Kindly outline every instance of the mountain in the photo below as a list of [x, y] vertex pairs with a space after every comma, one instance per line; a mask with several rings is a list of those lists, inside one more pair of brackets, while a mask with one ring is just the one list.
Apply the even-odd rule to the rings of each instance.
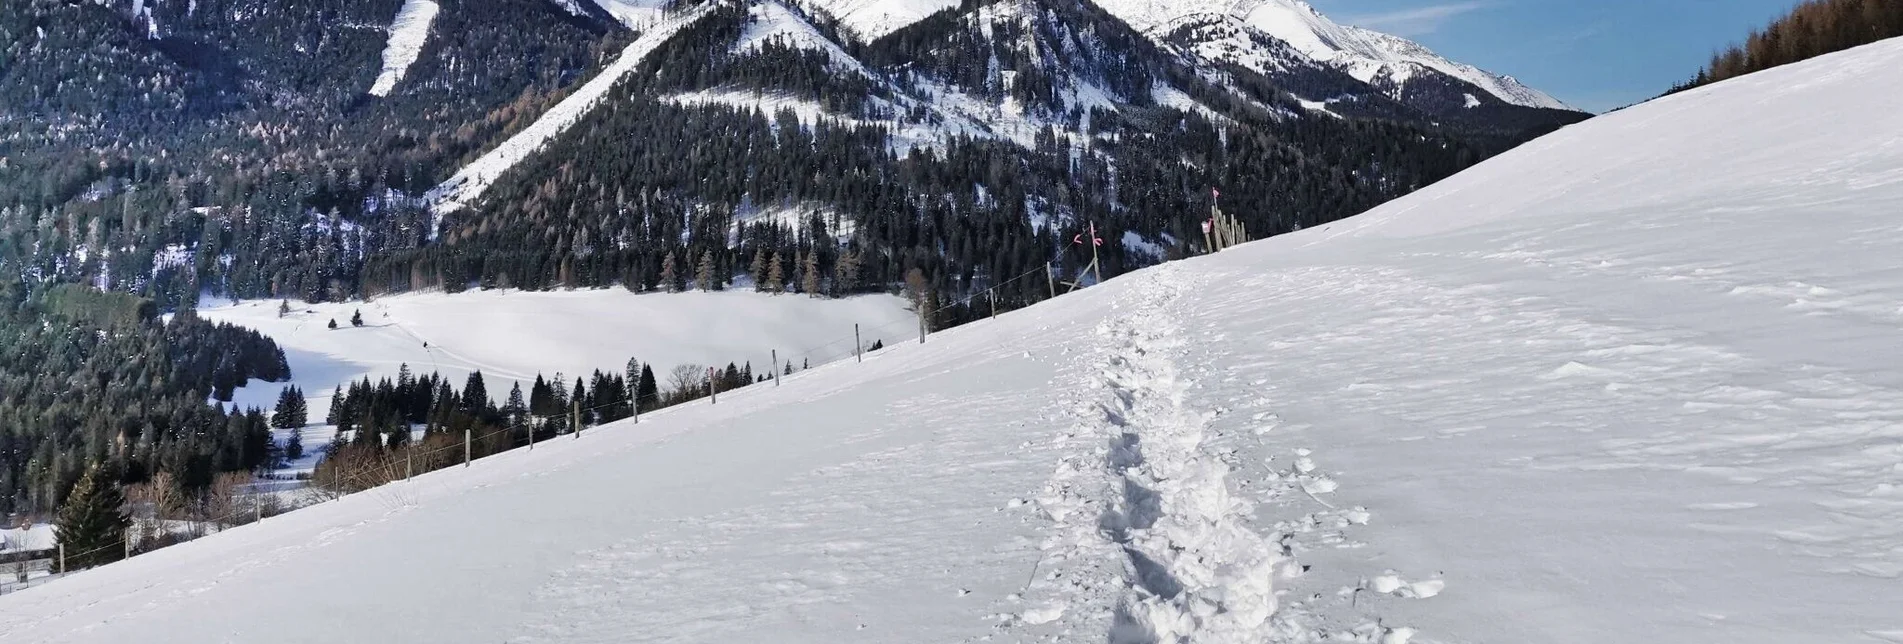
[[1899, 323], [1903, 138], [1903, 40], [1893, 40], [1681, 93], [1568, 128], [1356, 217], [1115, 278], [1034, 306], [761, 386], [429, 474], [0, 597], [0, 635], [50, 644], [264, 640], [289, 642], [856, 641], [1692, 641], [1757, 642], [1894, 640], [1903, 512], [1896, 421], [1903, 416]]
[[[0, 450], [0, 512], [49, 511], [108, 445], [130, 445], [124, 483], [139, 484], [165, 468], [190, 469], [185, 487], [201, 492], [217, 473], [256, 466], [263, 416], [187, 418], [174, 408], [216, 398], [252, 377], [279, 383], [285, 374], [237, 367], [276, 356], [272, 345], [211, 361], [196, 351], [222, 331], [186, 329], [166, 337], [155, 314], [118, 327], [94, 316], [51, 334], [36, 318], [87, 291], [104, 292], [112, 310], [175, 314], [205, 298], [339, 303], [413, 291], [617, 289], [640, 293], [739, 289], [827, 298], [906, 291], [936, 311], [925, 324], [942, 329], [988, 316], [990, 302], [970, 299], [991, 285], [1006, 310], [1051, 297], [1054, 283], [1087, 283], [1200, 251], [1200, 224], [1214, 208], [1236, 216], [1256, 238], [1324, 224], [1410, 193], [1586, 115], [1490, 102], [1452, 111], [1374, 86], [1278, 46], [1292, 66], [1273, 75], [1200, 57], [1085, 0], [973, 0], [956, 4], [865, 3], [821, 7], [776, 0], [674, 2], [562, 0], [108, 0], [21, 0], [0, 7], [0, 175], [0, 289], [14, 314], [0, 317], [0, 337], [23, 339], [0, 365], [0, 377], [36, 392], [0, 406], [24, 440]], [[69, 380], [92, 383], [84, 423], [41, 411]], [[163, 391], [165, 404], [139, 404], [147, 390]], [[421, 423], [427, 400], [406, 409]]]

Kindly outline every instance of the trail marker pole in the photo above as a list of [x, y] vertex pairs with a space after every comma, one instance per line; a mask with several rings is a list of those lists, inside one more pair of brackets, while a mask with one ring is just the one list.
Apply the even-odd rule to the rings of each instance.
[[[471, 438], [472, 430], [465, 428], [464, 446], [465, 467], [468, 467], [471, 461]], [[531, 439], [532, 437], [532, 429], [531, 431]]]

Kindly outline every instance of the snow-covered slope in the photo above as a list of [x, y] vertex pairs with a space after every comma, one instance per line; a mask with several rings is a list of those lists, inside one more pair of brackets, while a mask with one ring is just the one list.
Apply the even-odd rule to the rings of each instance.
[[459, 209], [480, 196], [501, 174], [542, 147], [550, 139], [560, 134], [588, 113], [623, 76], [635, 68], [650, 53], [684, 27], [704, 16], [709, 5], [699, 5], [656, 22], [625, 48], [615, 60], [568, 96], [551, 108], [530, 125], [493, 148], [429, 192], [426, 197], [439, 214]]
[[[1135, 28], [1155, 38], [1166, 39], [1174, 29], [1190, 24], [1214, 21], [1231, 22], [1244, 32], [1269, 36], [1286, 44], [1312, 61], [1337, 68], [1364, 82], [1387, 81], [1397, 89], [1428, 70], [1474, 85], [1506, 103], [1528, 107], [1572, 109], [1561, 102], [1514, 79], [1445, 59], [1423, 46], [1403, 38], [1333, 22], [1301, 0], [1105, 0], [1098, 4]], [[1224, 38], [1228, 45], [1218, 56], [1262, 70], [1260, 61], [1281, 59], [1270, 45], [1232, 36]], [[1192, 43], [1192, 50], [1211, 55], [1204, 43]]]
[[[854, 324], [864, 329], [864, 342], [902, 340], [916, 331], [915, 319], [902, 298], [884, 295], [824, 300], [800, 295], [773, 296], [746, 291], [633, 294], [617, 288], [551, 292], [475, 291], [449, 295], [436, 293], [389, 296], [367, 303], [297, 304], [290, 315], [278, 317], [278, 301], [252, 301], [200, 308], [202, 318], [242, 325], [263, 332], [284, 348], [296, 383], [311, 397], [311, 418], [320, 420], [328, 410], [330, 393], [335, 386], [363, 378], [394, 377], [401, 364], [418, 373], [437, 371], [459, 384], [470, 372], [481, 370], [489, 389], [500, 399], [516, 381], [526, 387], [538, 375], [566, 374], [568, 382], [595, 371], [620, 372], [629, 358], [637, 358], [663, 373], [679, 364], [721, 365], [750, 362], [763, 373], [773, 352], [798, 367], [806, 360], [816, 364], [851, 355]], [[241, 407], [271, 408], [285, 383], [253, 383], [238, 390], [233, 401]], [[350, 327], [351, 314], [361, 311], [366, 326]], [[327, 328], [334, 319], [341, 328]]]
[[1903, 639], [1903, 341], [1903, 222], [1903, 40], [1894, 40], [1671, 96], [1568, 128], [1360, 217], [1133, 274], [1035, 307], [768, 385], [444, 471], [0, 597], [0, 637], [33, 642], [576, 642], [1211, 641], [1362, 642], [1883, 642]]
[[440, 9], [438, 4], [430, 0], [406, 0], [389, 28], [389, 36], [382, 58], [382, 69], [367, 93], [376, 96], [387, 96], [402, 79], [419, 55], [428, 38], [430, 26]]
[[839, 19], [844, 26], [860, 38], [870, 41], [912, 24], [939, 11], [959, 6], [959, 2], [952, 0], [815, 0], [812, 5]]

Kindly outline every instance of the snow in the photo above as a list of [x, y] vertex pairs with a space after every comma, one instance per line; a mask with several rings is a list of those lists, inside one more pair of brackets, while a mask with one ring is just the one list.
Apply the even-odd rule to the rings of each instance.
[[504, 172], [532, 154], [582, 118], [627, 74], [637, 67], [646, 56], [668, 40], [681, 29], [691, 24], [707, 13], [708, 5], [700, 5], [654, 24], [626, 47], [612, 63], [550, 109], [534, 122], [463, 168], [428, 193], [427, 198], [439, 215], [457, 210], [475, 201]]
[[667, 4], [667, 0], [592, 0], [595, 4], [631, 30], [642, 31], [660, 22], [664, 16], [664, 9]]
[[871, 41], [923, 19], [937, 12], [959, 6], [956, 0], [816, 0], [812, 5], [838, 19], [843, 26], [861, 39]]
[[818, 31], [803, 19], [778, 2], [763, 2], [749, 7], [750, 23], [731, 49], [736, 53], [757, 51], [768, 42], [826, 53], [829, 57], [835, 70], [848, 70], [868, 78], [877, 78], [862, 63]]
[[[241, 325], [265, 333], [284, 349], [295, 382], [310, 398], [309, 416], [316, 422], [327, 414], [333, 387], [367, 377], [394, 377], [403, 363], [416, 373], [440, 372], [459, 387], [471, 371], [483, 371], [487, 390], [500, 403], [513, 383], [531, 384], [538, 372], [549, 378], [561, 371], [569, 381], [599, 371], [620, 373], [631, 356], [651, 365], [660, 376], [678, 364], [721, 365], [751, 361], [758, 371], [770, 363], [773, 349], [784, 361], [821, 363], [851, 356], [853, 324], [861, 324], [865, 342], [899, 340], [916, 331], [916, 321], [901, 298], [883, 295], [823, 300], [796, 294], [775, 296], [745, 291], [633, 294], [619, 288], [544, 292], [489, 290], [453, 294], [431, 293], [390, 296], [368, 302], [306, 304], [294, 301], [292, 313], [280, 319], [278, 300], [259, 300], [201, 306], [200, 317]], [[285, 383], [253, 383], [236, 391], [233, 404], [271, 410]], [[307, 449], [327, 440], [331, 430], [318, 425], [303, 436]], [[365, 327], [350, 326], [352, 312], [361, 310]], [[333, 318], [340, 328], [327, 328]]]
[[[1903, 553], [1903, 275], [1893, 260], [1903, 252], [1903, 38], [1677, 94], [1569, 127], [1358, 217], [1119, 277], [1056, 300], [842, 362], [702, 401], [345, 498], [0, 597], [0, 637], [47, 643], [248, 641], [563, 642], [1187, 641], [1192, 642], [1840, 642], [1897, 640]], [[507, 346], [525, 361], [541, 357], [539, 346]]]
[[[0, 553], [19, 551], [29, 551], [50, 549], [56, 547], [56, 539], [54, 527], [50, 524], [40, 523], [22, 527], [0, 529]], [[0, 574], [6, 573], [5, 566], [0, 565]]]
[[431, 0], [406, 0], [398, 12], [389, 29], [389, 37], [382, 58], [382, 69], [368, 93], [375, 96], [387, 96], [403, 78], [420, 53], [428, 38], [430, 26], [440, 9], [439, 5]]

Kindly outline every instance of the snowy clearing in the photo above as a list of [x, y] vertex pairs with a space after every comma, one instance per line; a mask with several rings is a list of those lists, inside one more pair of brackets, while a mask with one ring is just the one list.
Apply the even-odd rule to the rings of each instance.
[[[782, 361], [820, 363], [851, 355], [853, 324], [861, 324], [866, 344], [880, 338], [889, 343], [915, 335], [917, 322], [902, 298], [885, 295], [823, 300], [796, 294], [775, 296], [743, 291], [634, 294], [617, 288], [542, 292], [487, 290], [455, 294], [429, 293], [383, 297], [370, 302], [307, 304], [294, 301], [292, 314], [278, 318], [278, 300], [252, 301], [200, 308], [202, 318], [233, 323], [266, 333], [284, 349], [295, 381], [310, 398], [310, 419], [321, 420], [328, 411], [333, 387], [363, 378], [394, 377], [403, 363], [416, 373], [440, 372], [459, 386], [471, 371], [483, 371], [487, 390], [500, 402], [514, 382], [522, 382], [525, 392], [538, 373], [551, 377], [559, 371], [571, 382], [596, 370], [619, 373], [633, 356], [662, 374], [678, 364], [722, 365], [750, 361], [761, 371], [777, 348]], [[271, 409], [285, 383], [252, 383], [235, 391], [235, 404]], [[365, 327], [350, 326], [352, 312], [361, 310]], [[306, 446], [328, 437], [305, 435]], [[327, 328], [333, 318], [341, 327]]]
[[1114, 642], [1886, 642], [1903, 626], [1903, 268], [1903, 38], [1678, 94], [1568, 128], [1354, 219], [1124, 276], [1057, 300], [786, 379], [658, 413], [342, 499], [0, 597], [0, 636], [22, 641], [783, 642], [1109, 641]]
[[403, 78], [420, 53], [428, 38], [430, 26], [440, 9], [438, 4], [430, 0], [406, 0], [389, 28], [389, 36], [382, 58], [382, 69], [367, 93], [376, 96], [387, 96]]

